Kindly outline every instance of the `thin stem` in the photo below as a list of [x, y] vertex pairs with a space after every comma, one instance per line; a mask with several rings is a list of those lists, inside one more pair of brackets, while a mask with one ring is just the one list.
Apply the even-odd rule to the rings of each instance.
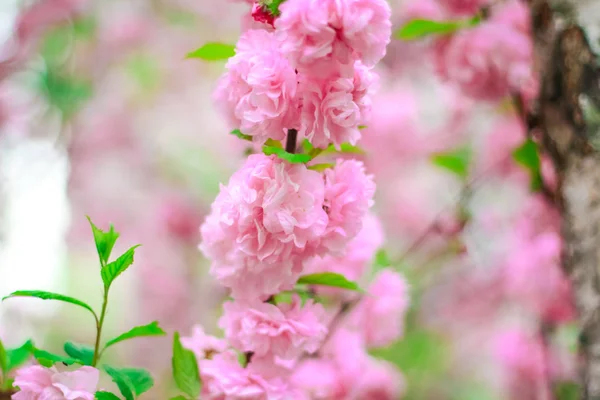
[[92, 363], [92, 366], [95, 367], [99, 359], [99, 349], [101, 337], [102, 329], [106, 312], [108, 301], [108, 296], [109, 288], [105, 286], [102, 308], [99, 320], [96, 327], [97, 329], [96, 334], [96, 338], [94, 350], [94, 355]]
[[296, 145], [298, 132], [296, 129], [289, 129], [288, 132], [285, 150], [286, 150], [286, 152], [294, 154], [296, 152], [296, 148], [297, 144]]

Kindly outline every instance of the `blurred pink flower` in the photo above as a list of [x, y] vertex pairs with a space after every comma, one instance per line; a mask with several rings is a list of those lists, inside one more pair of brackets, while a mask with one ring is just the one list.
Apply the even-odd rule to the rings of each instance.
[[236, 302], [225, 303], [223, 316], [219, 322], [220, 327], [224, 329], [226, 336], [232, 345], [243, 352], [253, 352], [255, 356], [262, 358], [267, 356], [271, 358], [275, 356], [285, 359], [293, 359], [305, 352], [312, 353], [317, 351], [328, 330], [323, 323], [325, 311], [322, 305], [314, 303], [310, 299], [302, 306], [300, 299], [296, 296], [291, 304], [281, 304], [276, 306], [268, 303], [249, 304]]
[[342, 254], [347, 244], [358, 235], [363, 225], [363, 219], [373, 203], [373, 198], [375, 191], [375, 185], [372, 174], [367, 176], [363, 162], [355, 160], [348, 160], [338, 159], [335, 168], [325, 170], [325, 195], [324, 208], [329, 218], [322, 245], [334, 254]]
[[516, 29], [524, 34], [531, 34], [531, 17], [529, 7], [521, 0], [507, 0], [509, 1], [501, 2], [494, 6], [491, 18], [493, 21]]
[[206, 334], [200, 324], [193, 327], [192, 335], [188, 337], [181, 337], [181, 342], [184, 347], [195, 353], [197, 359], [200, 360], [210, 358], [216, 353], [223, 353], [228, 347], [226, 340], [217, 338]]
[[247, 30], [239, 39], [236, 50], [236, 55], [227, 62], [227, 72], [220, 80], [214, 95], [217, 103], [223, 111], [233, 129], [240, 129], [244, 134], [252, 136], [256, 142], [262, 144], [269, 138], [279, 140], [284, 139], [286, 129], [298, 128], [296, 99], [297, 81], [296, 72], [280, 51], [281, 44], [273, 33], [262, 30]]
[[343, 2], [335, 0], [288, 0], [280, 6], [281, 15], [275, 22], [276, 29], [284, 39], [282, 48], [300, 71], [325, 74], [338, 69], [340, 64], [350, 66], [358, 59], [368, 66], [374, 66], [385, 54], [385, 49], [390, 40], [391, 33], [390, 8], [385, 0], [350, 0]]
[[[514, 395], [519, 394], [519, 398], [530, 398], [549, 399], [547, 376], [554, 367], [550, 363], [551, 359], [547, 350], [539, 340], [518, 329], [512, 329], [497, 333], [492, 342], [492, 354], [503, 369], [504, 380], [508, 390]], [[535, 397], [528, 397], [526, 393], [530, 393], [535, 390]], [[538, 388], [544, 391], [541, 395]]]
[[440, 0], [440, 4], [450, 13], [455, 15], [468, 16], [476, 14], [480, 9], [488, 4], [491, 0]]
[[304, 165], [287, 163], [274, 156], [261, 155], [250, 156], [240, 170], [232, 176], [228, 185], [223, 186], [212, 206], [212, 212], [201, 227], [202, 241], [200, 248], [212, 262], [211, 273], [225, 286], [231, 288], [233, 298], [265, 298], [293, 285], [302, 267], [301, 262], [315, 253], [317, 245], [327, 226], [328, 217], [323, 209], [325, 188], [321, 174], [307, 169]]
[[190, 243], [196, 240], [198, 235], [198, 227], [202, 222], [200, 213], [198, 211], [197, 207], [193, 206], [190, 201], [180, 196], [171, 195], [165, 197], [159, 206], [158, 212], [159, 224], [165, 227], [167, 232], [183, 242]]
[[519, 92], [522, 88], [531, 86], [535, 78], [532, 71], [533, 63], [533, 50], [531, 38], [516, 29], [497, 22], [487, 21], [471, 29], [465, 29], [448, 38], [441, 39], [437, 42], [436, 53], [436, 64], [438, 71], [443, 78], [459, 86], [465, 94], [479, 100], [498, 101], [513, 92]]
[[202, 397], [207, 399], [222, 400], [286, 400], [290, 399], [288, 385], [280, 378], [266, 378], [255, 372], [249, 365], [248, 368], [244, 368], [239, 364], [236, 353], [229, 351], [227, 352], [215, 355], [212, 359], [200, 361], [200, 372], [203, 384]]
[[402, 336], [404, 328], [404, 319], [410, 303], [408, 286], [401, 274], [390, 269], [384, 269], [378, 273], [369, 287], [368, 292], [352, 313], [352, 325], [362, 333], [366, 345], [370, 347], [383, 347], [391, 344]]
[[495, 123], [491, 131], [484, 139], [483, 147], [479, 153], [479, 162], [482, 173], [495, 173], [506, 176], [517, 174], [526, 180], [523, 181], [527, 183], [529, 178], [525, 169], [517, 164], [512, 155], [517, 148], [525, 142], [526, 134], [522, 121], [514, 115], [510, 115], [499, 120]]
[[15, 400], [42, 400], [46, 399], [59, 400], [94, 400], [99, 378], [99, 372], [96, 368], [85, 366], [71, 372], [59, 372], [55, 367], [47, 368], [36, 365], [22, 368], [18, 370], [15, 377], [14, 386], [21, 389], [11, 397]]
[[353, 79], [340, 77], [323, 79], [316, 79], [306, 75], [301, 75], [299, 91], [302, 97], [302, 106], [300, 134], [307, 138], [315, 147], [326, 148], [331, 142], [337, 147], [346, 142], [356, 144], [360, 137], [359, 125], [367, 123], [371, 109], [371, 102], [369, 94], [369, 90], [376, 79], [376, 75], [361, 64], [357, 63]]
[[385, 361], [370, 358], [365, 366], [363, 374], [360, 376], [351, 399], [356, 400], [368, 399], [371, 400], [395, 400], [399, 399], [405, 390], [405, 381], [403, 376], [394, 365]]

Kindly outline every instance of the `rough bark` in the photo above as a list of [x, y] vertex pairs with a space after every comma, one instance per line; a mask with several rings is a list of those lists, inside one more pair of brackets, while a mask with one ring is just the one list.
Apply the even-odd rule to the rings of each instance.
[[591, 144], [597, 133], [591, 130], [585, 119], [584, 106], [597, 107], [600, 89], [596, 58], [582, 28], [555, 13], [546, 0], [531, 0], [537, 67], [540, 73], [541, 87], [539, 101], [529, 119], [531, 132], [540, 134], [544, 150], [550, 155], [558, 171], [559, 184], [554, 200], [560, 209], [563, 221], [562, 231], [564, 239], [563, 266], [572, 282], [580, 329], [580, 353], [581, 357], [580, 372], [582, 392], [581, 398], [587, 400], [600, 400], [600, 155]]

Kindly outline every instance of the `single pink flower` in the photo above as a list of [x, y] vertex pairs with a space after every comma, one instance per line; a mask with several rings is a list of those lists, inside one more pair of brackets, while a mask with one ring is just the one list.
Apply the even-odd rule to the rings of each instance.
[[352, 315], [352, 324], [363, 334], [366, 345], [372, 347], [383, 347], [391, 344], [402, 336], [404, 328], [404, 319], [410, 303], [407, 283], [399, 273], [388, 268], [379, 272], [370, 286], [367, 294], [357, 306]]
[[282, 38], [282, 48], [300, 71], [326, 75], [330, 72], [339, 70], [340, 65], [351, 66], [355, 60], [362, 60], [366, 66], [374, 66], [385, 54], [385, 50], [391, 36], [390, 7], [385, 0], [349, 0], [345, 1], [333, 0], [288, 0], [280, 6], [281, 15], [275, 22], [276, 30]]
[[16, 400], [94, 400], [99, 378], [99, 371], [95, 368], [87, 366], [83, 366], [77, 370], [69, 372], [59, 372], [55, 367], [47, 368], [37, 365], [26, 367], [18, 369], [15, 377], [14, 386], [19, 388], [18, 392], [11, 397]]
[[253, 352], [256, 357], [275, 356], [285, 359], [293, 359], [305, 352], [312, 353], [318, 349], [327, 333], [327, 329], [323, 322], [325, 315], [325, 311], [322, 305], [314, 303], [310, 300], [302, 306], [299, 297], [294, 297], [292, 304], [284, 304], [276, 305], [265, 303], [248, 304], [237, 302], [229, 302], [224, 304], [224, 314], [218, 324], [225, 330], [226, 336], [232, 345], [243, 352]]
[[217, 102], [230, 122], [232, 128], [239, 129], [245, 134], [253, 137], [255, 141], [262, 144], [269, 138], [279, 140], [284, 138], [287, 129], [297, 128], [298, 120], [296, 99], [297, 81], [296, 72], [280, 51], [281, 44], [273, 33], [262, 30], [247, 30], [239, 39], [236, 49], [236, 55], [229, 60], [226, 66], [227, 71], [220, 81], [214, 95]]
[[352, 399], [359, 400], [363, 399], [376, 400], [395, 400], [401, 398], [406, 386], [404, 378], [400, 372], [394, 365], [384, 361], [373, 359], [369, 359], [364, 367], [364, 371], [357, 383], [354, 389]]
[[467, 95], [477, 100], [498, 101], [512, 93], [530, 88], [535, 79], [533, 73], [533, 48], [531, 38], [518, 30], [492, 21], [487, 21], [471, 29], [461, 30], [450, 38], [439, 39], [436, 50], [436, 58], [437, 70], [444, 79], [457, 85]]
[[338, 159], [335, 168], [325, 170], [325, 195], [324, 208], [330, 218], [327, 226], [322, 245], [335, 254], [342, 254], [347, 244], [358, 235], [362, 228], [362, 222], [372, 204], [375, 191], [375, 184], [371, 175], [367, 175], [363, 163], [359, 161]]
[[274, 25], [275, 17], [269, 10], [267, 7], [259, 2], [254, 2], [252, 10], [252, 16], [255, 21], [273, 26]]
[[202, 242], [200, 247], [204, 254], [212, 261], [211, 274], [217, 278], [221, 284], [232, 289], [232, 297], [237, 298], [253, 299], [260, 298], [265, 299], [271, 295], [292, 287], [302, 270], [302, 261], [314, 254], [327, 225], [328, 217], [323, 209], [325, 188], [322, 176], [318, 172], [309, 170], [303, 164], [290, 164], [275, 157], [258, 154], [250, 156], [240, 170], [232, 176], [228, 185], [222, 187], [212, 206], [212, 211], [201, 228]]
[[211, 336], [206, 334], [200, 325], [195, 325], [193, 329], [192, 335], [188, 337], [181, 337], [181, 342], [184, 347], [194, 352], [198, 360], [210, 358], [216, 353], [223, 353], [228, 347], [226, 340]]
[[200, 372], [203, 383], [202, 398], [218, 400], [286, 400], [290, 399], [288, 386], [284, 379], [278, 378], [266, 378], [255, 372], [249, 365], [248, 368], [244, 368], [239, 364], [236, 353], [229, 351], [214, 356], [212, 359], [200, 361]]
[[356, 144], [361, 136], [359, 126], [368, 123], [371, 111], [371, 100], [369, 91], [376, 79], [376, 75], [358, 62], [354, 72], [354, 78], [332, 77], [323, 79], [315, 78], [309, 75], [300, 75], [300, 81], [299, 92], [302, 97], [302, 107], [300, 127], [300, 134], [307, 138], [316, 147], [325, 148], [332, 143], [337, 147], [346, 142]]

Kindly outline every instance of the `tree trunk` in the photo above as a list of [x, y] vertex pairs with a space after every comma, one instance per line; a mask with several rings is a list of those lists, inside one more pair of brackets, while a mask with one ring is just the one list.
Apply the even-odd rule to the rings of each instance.
[[597, 129], [585, 119], [585, 109], [600, 109], [600, 90], [597, 62], [582, 27], [564, 19], [551, 8], [547, 0], [530, 0], [532, 15], [537, 67], [540, 73], [541, 87], [539, 102], [529, 116], [530, 132], [541, 134], [542, 147], [551, 157], [558, 173], [559, 186], [554, 199], [562, 214], [562, 231], [564, 239], [563, 266], [572, 283], [580, 330], [580, 375], [583, 400], [600, 400], [600, 154], [591, 145], [598, 136]]

